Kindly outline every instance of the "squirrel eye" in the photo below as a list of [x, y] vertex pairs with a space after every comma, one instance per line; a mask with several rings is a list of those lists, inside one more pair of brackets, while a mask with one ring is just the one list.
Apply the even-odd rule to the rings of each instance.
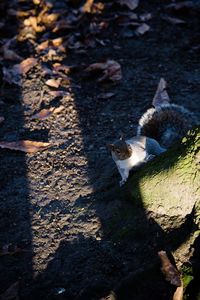
[[116, 153], [119, 154], [122, 152], [118, 149], [116, 149]]

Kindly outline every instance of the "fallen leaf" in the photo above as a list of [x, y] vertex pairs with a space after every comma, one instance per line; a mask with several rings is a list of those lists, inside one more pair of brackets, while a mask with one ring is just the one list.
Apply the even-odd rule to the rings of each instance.
[[14, 65], [13, 67], [9, 68], [3, 67], [3, 80], [9, 83], [10, 84], [15, 84], [20, 86], [21, 84], [21, 73], [20, 75], [18, 65]]
[[121, 80], [122, 76], [121, 69], [121, 67], [119, 63], [113, 60], [108, 60], [104, 63], [96, 63], [92, 64], [84, 70], [86, 71], [84, 72], [89, 72], [89, 73], [101, 71], [103, 72], [103, 76], [102, 76], [96, 81], [101, 82], [109, 79], [110, 80], [114, 82], [117, 81]]
[[125, 5], [131, 10], [133, 10], [138, 7], [139, 3], [139, 0], [119, 0], [119, 2], [121, 5]]
[[59, 88], [57, 87], [59, 87], [61, 82], [61, 78], [57, 78], [59, 79], [49, 79], [44, 83], [47, 85], [51, 87]]
[[108, 99], [114, 96], [116, 93], [109, 92], [107, 93], [103, 93], [99, 94], [97, 98], [102, 99]]
[[36, 50], [37, 52], [46, 50], [49, 46], [49, 40], [46, 40], [44, 41], [38, 45], [37, 44]]
[[24, 60], [18, 65], [19, 71], [19, 73], [24, 75], [38, 63], [38, 60], [35, 58], [32, 57], [28, 58]]
[[13, 246], [9, 244], [7, 244], [3, 246], [0, 250], [0, 256], [9, 255], [13, 255], [24, 251], [23, 249], [17, 246]]
[[153, 99], [152, 104], [155, 108], [156, 107], [160, 106], [164, 104], [168, 104], [170, 101], [170, 99], [166, 90], [167, 84], [164, 78], [161, 78], [158, 85], [156, 92]]
[[19, 300], [18, 291], [19, 293], [19, 283], [18, 281], [16, 282], [9, 287], [4, 293], [0, 295], [0, 299], [3, 300]]
[[20, 62], [23, 58], [17, 54], [12, 50], [6, 48], [6, 50], [4, 47], [3, 53], [4, 59], [9, 60], [20, 60]]
[[68, 95], [70, 95], [70, 93], [66, 91], [58, 90], [56, 91], [48, 91], [49, 94], [55, 97], [62, 97]]
[[42, 14], [38, 21], [42, 22], [46, 26], [50, 27], [50, 26], [54, 25], [54, 24], [57, 20], [59, 16], [59, 14], [53, 13], [50, 14], [46, 13], [47, 14]]
[[85, 4], [80, 8], [80, 11], [84, 13], [90, 13], [91, 11], [94, 0], [87, 0]]
[[0, 23], [0, 29], [2, 29], [5, 25], [5, 23], [1, 22]]
[[61, 46], [63, 42], [63, 38], [61, 37], [57, 38], [56, 38], [52, 40], [51, 41], [54, 47], [60, 47]]
[[25, 152], [30, 153], [40, 151], [42, 151], [50, 147], [52, 145], [49, 143], [45, 142], [41, 142], [26, 140], [21, 140], [19, 141], [15, 141], [11, 142], [1, 141], [0, 144], [0, 148], [4, 148], [12, 150], [16, 150]]
[[70, 22], [70, 20], [63, 19], [58, 21], [57, 21], [55, 26], [52, 31], [55, 32], [60, 31], [58, 30], [68, 29], [72, 29], [76, 26], [74, 25]]
[[184, 20], [173, 17], [167, 16], [163, 16], [162, 19], [166, 20], [168, 23], [169, 21], [169, 23], [174, 25], [175, 23], [175, 25], [178, 24], [185, 24], [186, 22]]
[[1, 116], [0, 119], [0, 123], [2, 123], [5, 119], [5, 118]]
[[20, 61], [24, 59], [16, 53], [14, 52], [16, 51], [11, 50], [10, 47], [12, 43], [12, 42], [16, 40], [16, 37], [13, 38], [8, 40], [2, 47], [4, 59], [11, 60], [20, 60]]
[[148, 24], [144, 23], [140, 25], [135, 31], [136, 35], [142, 35], [148, 31], [149, 31], [150, 27]]
[[166, 280], [168, 281], [173, 285], [178, 286], [176, 287], [181, 287], [182, 285], [182, 280], [181, 280], [179, 271], [174, 267], [167, 256], [166, 252], [164, 251], [159, 251], [158, 254], [159, 258], [160, 257], [162, 268], [161, 266], [161, 270], [163, 274], [164, 275]]
[[152, 19], [152, 14], [150, 13], [143, 13], [145, 14], [141, 14], [139, 17], [139, 19], [143, 22], [147, 21], [151, 19]]
[[52, 108], [48, 109], [43, 109], [37, 113], [31, 116], [31, 119], [37, 119], [44, 120], [48, 118], [48, 117], [52, 115], [53, 111], [52, 113]]
[[194, 2], [192, 1], [181, 1], [183, 2], [174, 3], [167, 5], [167, 8], [171, 8], [177, 10], [179, 10], [183, 8], [190, 8], [194, 7]]
[[39, 112], [35, 114], [32, 117], [31, 115], [31, 119], [37, 119], [44, 120], [51, 116], [52, 114], [56, 114], [61, 112], [64, 108], [64, 106], [60, 105], [62, 106], [56, 107], [52, 107], [48, 109], [43, 109]]
[[30, 17], [24, 20], [24, 25], [28, 27], [32, 27], [33, 28], [35, 32], [43, 32], [45, 30], [45, 26], [38, 26], [37, 21], [37, 17], [33, 16], [30, 16]]
[[63, 110], [64, 110], [65, 107], [62, 105], [58, 106], [60, 107], [55, 107], [53, 110], [53, 114], [57, 114], [61, 112]]
[[54, 63], [56, 64], [53, 64], [53, 71], [56, 72], [62, 71], [66, 74], [69, 74], [72, 69], [75, 69], [75, 66], [71, 65], [73, 66], [62, 65], [58, 63]]

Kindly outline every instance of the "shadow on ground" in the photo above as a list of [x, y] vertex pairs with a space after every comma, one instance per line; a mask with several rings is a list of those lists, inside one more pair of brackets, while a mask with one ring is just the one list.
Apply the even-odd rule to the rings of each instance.
[[[1, 256], [0, 261], [2, 274], [1, 279], [1, 292], [16, 280], [21, 279], [20, 299], [99, 299], [114, 291], [118, 300], [132, 299], [160, 299], [167, 300], [171, 297], [173, 290], [162, 277], [157, 256], [157, 251], [164, 249], [170, 252], [176, 250], [196, 228], [192, 222], [192, 215], [187, 218], [180, 228], [166, 233], [153, 219], [148, 217], [142, 204], [142, 196], [136, 205], [127, 200], [123, 191], [118, 188], [118, 173], [110, 176], [113, 165], [106, 151], [105, 145], [122, 130], [129, 136], [135, 133], [136, 121], [141, 113], [149, 106], [148, 86], [153, 91], [160, 76], [164, 76], [173, 82], [174, 78], [183, 75], [183, 86], [188, 79], [187, 69], [188, 65], [183, 66], [179, 51], [183, 51], [183, 61], [188, 54], [179, 40], [178, 44], [172, 30], [167, 25], [153, 24], [155, 31], [151, 33], [150, 37], [144, 40], [127, 41], [127, 47], [123, 49], [123, 41], [115, 41], [122, 48], [119, 53], [111, 48], [102, 50], [93, 50], [83, 58], [84, 62], [92, 62], [111, 56], [122, 63], [125, 76], [124, 82], [119, 86], [111, 86], [116, 93], [116, 97], [108, 102], [97, 99], [97, 95], [102, 91], [107, 92], [110, 88], [109, 84], [101, 87], [91, 82], [81, 81], [82, 91], [78, 91], [72, 87], [75, 98], [75, 103], [78, 114], [83, 144], [83, 152], [87, 159], [87, 175], [89, 183], [93, 188], [93, 193], [85, 196], [79, 196], [73, 205], [82, 210], [87, 206], [91, 212], [97, 215], [102, 226], [94, 237], [87, 237], [83, 234], [78, 234], [73, 241], [63, 239], [47, 266], [46, 270], [33, 279], [32, 262], [33, 257], [31, 221], [31, 206], [29, 202], [29, 185], [27, 172], [26, 157], [20, 153], [1, 150], [0, 154], [2, 159], [1, 182], [1, 245], [10, 244], [16, 245], [19, 241], [24, 245], [18, 245], [26, 251], [16, 256]], [[16, 93], [22, 99], [20, 89], [15, 90], [5, 86], [4, 90], [9, 103], [5, 107], [6, 113], [10, 119], [3, 125], [1, 138], [11, 140], [34, 137], [46, 140], [49, 132], [28, 133], [24, 128], [24, 115], [20, 101], [16, 105]], [[71, 75], [71, 81], [76, 83], [80, 82], [76, 75]], [[81, 56], [72, 55], [70, 62], [77, 59], [83, 61]], [[160, 35], [160, 26], [165, 29], [167, 33]], [[177, 59], [175, 63], [170, 61], [173, 55]], [[196, 246], [194, 257], [199, 254]], [[59, 294], [60, 288], [65, 288], [64, 292]], [[185, 34], [190, 35], [190, 27]], [[178, 94], [179, 86], [174, 94]], [[11, 91], [10, 103], [8, 95]], [[14, 116], [17, 112], [17, 122]], [[184, 102], [189, 104], [190, 99]], [[195, 62], [190, 62], [193, 67]], [[178, 29], [178, 34], [182, 34]]]

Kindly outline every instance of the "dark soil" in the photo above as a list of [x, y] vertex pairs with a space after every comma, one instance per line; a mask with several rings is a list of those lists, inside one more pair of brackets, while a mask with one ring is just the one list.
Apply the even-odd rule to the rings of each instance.
[[[107, 176], [114, 167], [109, 153], [106, 148], [106, 144], [119, 137], [119, 132], [123, 131], [126, 137], [135, 136], [138, 119], [145, 110], [150, 107], [159, 79], [164, 76], [168, 83], [168, 91], [173, 103], [183, 105], [200, 116], [199, 107], [199, 80], [200, 76], [199, 55], [200, 26], [199, 7], [182, 11], [176, 16], [185, 20], [186, 24], [172, 25], [161, 17], [166, 14], [165, 7], [171, 1], [141, 1], [136, 13], [152, 13], [153, 17], [149, 22], [150, 31], [141, 36], [126, 37], [121, 27], [111, 23], [110, 27], [102, 36], [105, 46], [99, 44], [80, 53], [70, 50], [64, 58], [65, 65], [73, 65], [77, 67], [70, 75], [70, 84], [66, 88], [68, 96], [54, 98], [48, 94], [49, 87], [44, 84], [44, 78], [39, 67], [32, 69], [24, 79], [21, 87], [4, 83], [1, 92], [1, 113], [6, 119], [1, 125], [0, 140], [10, 141], [22, 139], [51, 142], [53, 146], [46, 151], [29, 154], [0, 148], [1, 165], [0, 180], [1, 189], [0, 198], [0, 241], [1, 249], [7, 245], [12, 249], [19, 246], [20, 252], [0, 256], [0, 294], [15, 282], [19, 281], [19, 299], [99, 299], [109, 295], [114, 289], [118, 299], [170, 299], [173, 289], [162, 277], [156, 252], [161, 249], [173, 251], [178, 247], [179, 232], [173, 236], [173, 240], [168, 239], [163, 230], [152, 220], [147, 218], [142, 207], [136, 207], [126, 199], [122, 191], [119, 195], [109, 192], [118, 187], [119, 175]], [[104, 60], [111, 59], [118, 61], [122, 68], [122, 80], [116, 84], [98, 84], [95, 77], [85, 78], [82, 70], [91, 63]], [[31, 120], [30, 116], [40, 108], [62, 105], [66, 108], [58, 115], [53, 115], [45, 121]], [[16, 20], [12, 25], [8, 17], [8, 30], [3, 32], [3, 39], [15, 36], [18, 24]], [[32, 54], [26, 43], [17, 49], [17, 53], [26, 58]], [[198, 267], [199, 262], [198, 243], [196, 242], [191, 263]], [[100, 99], [99, 94], [108, 92], [116, 93], [113, 97], [108, 99]], [[184, 234], [195, 230], [189, 220]], [[194, 300], [198, 291], [191, 288], [189, 299]], [[188, 261], [186, 256], [181, 262]], [[38, 107], [42, 96], [42, 105]], [[120, 8], [113, 6], [113, 10]]]

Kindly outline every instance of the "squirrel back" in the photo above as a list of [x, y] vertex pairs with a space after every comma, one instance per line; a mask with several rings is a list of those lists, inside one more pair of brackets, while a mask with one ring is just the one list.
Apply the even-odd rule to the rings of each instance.
[[198, 125], [198, 121], [194, 114], [182, 106], [170, 103], [170, 99], [167, 92], [166, 88], [167, 84], [165, 80], [161, 78], [156, 92], [152, 104], [154, 107], [147, 110], [139, 120], [139, 124], [137, 130], [137, 135], [143, 135], [154, 139], [158, 141], [162, 147], [168, 148], [170, 146], [176, 141], [185, 135], [187, 131], [196, 125]]
[[181, 106], [174, 104], [165, 104], [156, 107], [148, 109], [139, 120], [139, 125], [137, 130], [137, 134], [146, 136], [155, 139], [159, 142], [162, 147], [167, 147], [167, 148], [175, 142], [186, 134], [188, 130], [195, 126], [198, 123], [195, 115], [185, 108]]

